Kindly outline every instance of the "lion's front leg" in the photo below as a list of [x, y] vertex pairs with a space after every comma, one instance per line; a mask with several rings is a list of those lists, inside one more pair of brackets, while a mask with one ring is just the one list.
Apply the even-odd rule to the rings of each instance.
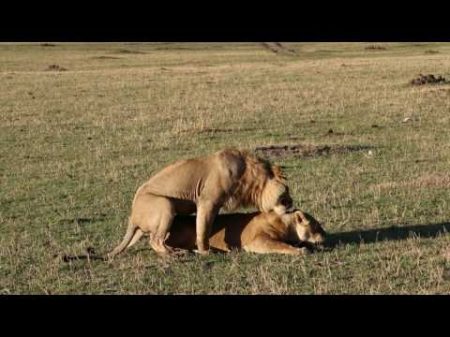
[[199, 254], [207, 254], [209, 250], [209, 240], [211, 233], [212, 226], [215, 218], [220, 208], [216, 205], [210, 202], [200, 202], [197, 207], [196, 226], [196, 241]]

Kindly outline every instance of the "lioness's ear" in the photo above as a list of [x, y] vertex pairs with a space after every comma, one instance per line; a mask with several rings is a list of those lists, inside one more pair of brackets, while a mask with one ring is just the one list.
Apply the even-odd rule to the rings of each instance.
[[295, 213], [296, 221], [300, 223], [303, 222], [307, 222], [304, 213], [300, 211], [296, 211]]

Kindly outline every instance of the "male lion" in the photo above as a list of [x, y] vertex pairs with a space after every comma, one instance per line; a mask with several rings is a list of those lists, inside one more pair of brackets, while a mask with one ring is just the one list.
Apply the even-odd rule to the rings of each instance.
[[241, 207], [254, 206], [261, 211], [268, 212], [273, 210], [278, 214], [283, 214], [294, 206], [288, 187], [285, 183], [285, 178], [279, 166], [273, 166], [267, 161], [254, 156], [247, 152], [234, 149], [225, 149], [204, 157], [178, 161], [168, 166], [154, 175], [137, 190], [133, 202], [128, 228], [123, 240], [108, 256], [113, 257], [138, 240], [144, 232], [150, 233], [150, 245], [157, 253], [166, 254], [174, 251], [166, 241], [174, 218], [177, 214], [186, 215], [196, 213], [196, 240], [198, 252], [204, 254], [208, 252], [209, 246], [208, 240], [211, 232], [211, 225], [222, 206], [229, 211]]
[[[292, 244], [305, 242], [315, 244], [324, 242], [326, 233], [320, 223], [312, 216], [299, 210], [279, 215], [274, 212], [223, 214], [217, 216], [212, 227], [212, 234], [209, 240], [210, 247], [220, 251], [227, 252], [233, 249], [242, 249], [247, 252], [262, 253], [272, 253], [298, 255], [303, 254], [305, 248], [294, 247]], [[174, 219], [167, 242], [171, 247], [189, 250], [194, 250], [196, 246], [196, 239], [195, 216], [178, 216]], [[133, 244], [138, 240], [134, 240], [127, 248]], [[143, 233], [139, 228], [139, 233]]]

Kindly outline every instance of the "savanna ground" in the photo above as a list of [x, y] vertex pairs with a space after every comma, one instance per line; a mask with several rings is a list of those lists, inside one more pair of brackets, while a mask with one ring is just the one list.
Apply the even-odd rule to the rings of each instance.
[[[255, 43], [227, 44], [44, 44], [0, 44], [0, 294], [128, 293], [173, 294], [424, 294], [450, 293], [450, 83], [412, 86], [409, 82], [420, 73], [442, 75], [450, 80], [450, 44], [402, 43], [371, 44], [365, 43], [291, 43], [280, 46]], [[265, 152], [275, 162], [285, 166], [293, 196], [298, 206], [321, 221], [330, 235], [326, 250], [302, 257], [232, 253], [228, 255], [212, 254], [205, 257], [191, 255], [171, 262], [161, 260], [149, 249], [145, 240], [110, 262], [80, 260], [66, 263], [53, 256], [62, 253], [83, 253], [87, 247], [95, 247], [97, 252], [107, 252], [123, 238], [133, 196], [136, 190], [152, 173], [177, 159], [207, 154], [225, 147], [254, 148], [269, 145], [299, 145], [309, 151]]]

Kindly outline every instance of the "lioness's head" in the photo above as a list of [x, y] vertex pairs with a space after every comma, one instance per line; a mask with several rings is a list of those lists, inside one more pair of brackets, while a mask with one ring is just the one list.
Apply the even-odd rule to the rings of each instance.
[[289, 188], [286, 183], [286, 179], [282, 172], [281, 168], [278, 166], [270, 166], [271, 173], [268, 178], [261, 194], [261, 211], [268, 212], [272, 210], [277, 214], [281, 215], [292, 210], [294, 204], [289, 192]]
[[320, 244], [324, 242], [326, 234], [322, 226], [315, 218], [310, 215], [299, 210], [296, 210], [293, 212], [285, 214], [284, 218], [288, 220], [286, 222], [291, 229], [291, 233], [298, 240], [302, 242], [306, 242], [314, 244]]

